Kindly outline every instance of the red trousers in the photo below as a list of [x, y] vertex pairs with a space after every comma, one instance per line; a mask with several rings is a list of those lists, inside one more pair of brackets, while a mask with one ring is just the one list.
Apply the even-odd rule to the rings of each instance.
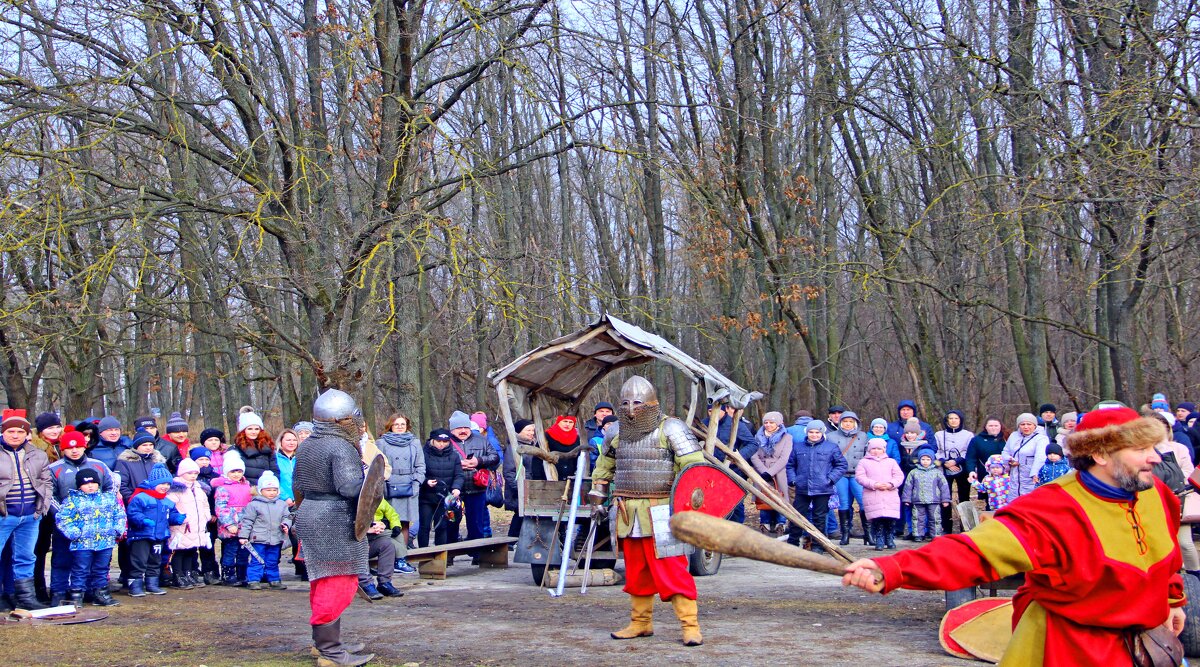
[[652, 596], [657, 593], [664, 602], [677, 594], [692, 600], [697, 599], [697, 591], [694, 579], [688, 569], [688, 559], [684, 556], [676, 556], [660, 559], [656, 557], [654, 537], [640, 537], [621, 540], [626, 569], [626, 583], [623, 591], [630, 595], [639, 596]]
[[343, 612], [352, 602], [358, 587], [358, 579], [356, 575], [338, 575], [310, 581], [310, 604], [312, 612], [310, 619], [310, 625], [323, 625], [338, 619]]

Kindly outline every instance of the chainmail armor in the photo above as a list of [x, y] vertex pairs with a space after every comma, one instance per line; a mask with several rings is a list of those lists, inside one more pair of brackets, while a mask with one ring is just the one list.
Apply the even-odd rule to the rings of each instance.
[[349, 433], [354, 427], [354, 419], [341, 422], [316, 421], [312, 434], [297, 451], [292, 487], [304, 499], [296, 513], [295, 530], [302, 543], [310, 579], [314, 580], [331, 576], [367, 574], [368, 543], [354, 539], [354, 530], [357, 499], [364, 480], [363, 468], [356, 435]]
[[674, 480], [674, 455], [672, 447], [664, 446], [662, 434], [658, 428], [652, 429], [649, 433], [626, 440], [625, 430], [622, 425], [616, 449], [616, 462], [612, 492], [614, 496], [642, 498], [664, 498], [669, 496]]

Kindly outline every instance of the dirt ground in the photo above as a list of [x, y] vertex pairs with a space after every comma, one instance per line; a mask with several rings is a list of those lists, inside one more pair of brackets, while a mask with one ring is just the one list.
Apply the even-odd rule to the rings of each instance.
[[[591, 587], [585, 597], [572, 588], [559, 600], [533, 585], [528, 565], [514, 564], [506, 569], [480, 569], [459, 558], [443, 582], [396, 575], [394, 581], [406, 596], [370, 604], [357, 599], [342, 619], [346, 638], [366, 642], [379, 658], [371, 665], [575, 665], [603, 666], [820, 664], [825, 665], [902, 665], [912, 667], [979, 664], [953, 659], [940, 649], [935, 633], [944, 608], [942, 594], [902, 591], [884, 598], [841, 587], [839, 579], [744, 559], [726, 559], [717, 576], [697, 578], [704, 646], [688, 649], [679, 644], [680, 630], [669, 605], [660, 602], [655, 609], [656, 636], [617, 643], [607, 635], [628, 620], [628, 599], [618, 587]], [[272, 592], [214, 587], [135, 599], [117, 593], [120, 603], [105, 621], [78, 626], [0, 627], [0, 665], [311, 665], [306, 584], [292, 578], [290, 565], [283, 570], [289, 590]], [[856, 555], [876, 554], [859, 540], [849, 550]], [[503, 518], [498, 516], [494, 532], [501, 535]]]

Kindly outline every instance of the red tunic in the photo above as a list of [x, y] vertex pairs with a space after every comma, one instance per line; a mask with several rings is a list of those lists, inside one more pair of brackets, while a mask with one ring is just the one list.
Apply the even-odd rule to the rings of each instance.
[[1131, 665], [1122, 634], [1126, 629], [1144, 630], [1165, 623], [1170, 608], [1186, 604], [1181, 574], [1182, 561], [1176, 537], [1180, 522], [1180, 501], [1158, 480], [1131, 503], [1101, 498], [1087, 488], [1073, 471], [1018, 499], [968, 533], [941, 538], [924, 547], [876, 560], [884, 574], [885, 592], [900, 588], [928, 590], [951, 590], [989, 582], [1022, 571], [1027, 578], [1014, 597], [1014, 633], [1001, 666]]

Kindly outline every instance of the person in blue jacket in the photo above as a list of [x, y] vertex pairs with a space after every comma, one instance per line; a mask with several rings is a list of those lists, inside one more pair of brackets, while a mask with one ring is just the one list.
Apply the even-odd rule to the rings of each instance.
[[165, 465], [159, 463], [154, 466], [146, 479], [139, 484], [129, 499], [126, 511], [128, 522], [127, 540], [130, 544], [131, 566], [128, 588], [130, 597], [141, 597], [149, 593], [157, 595], [166, 594], [159, 586], [159, 576], [163, 546], [172, 525], [184, 525], [187, 516], [177, 510], [174, 503], [166, 497], [173, 479]]
[[[845, 475], [848, 465], [839, 448], [825, 438], [825, 426], [821, 421], [813, 420], [806, 426], [806, 439], [794, 443], [786, 469], [789, 485], [795, 488], [794, 508], [809, 519], [815, 528], [823, 531], [827, 521], [829, 497], [834, 493], [836, 483]], [[804, 530], [793, 524], [788, 527], [788, 543], [799, 546]], [[812, 545], [813, 551], [824, 551], [818, 546]], [[806, 548], [812, 537], [806, 536]]]
[[897, 408], [898, 419], [889, 424], [887, 434], [898, 444], [903, 438], [904, 429], [908, 419], [916, 417], [923, 432], [921, 439], [931, 441], [934, 435], [934, 429], [926, 422], [920, 420], [915, 402], [911, 400], [906, 399], [899, 401]]
[[132, 442], [128, 436], [123, 435], [119, 420], [111, 415], [100, 419], [96, 426], [98, 439], [87, 453], [89, 457], [101, 461], [111, 470], [115, 470], [117, 458], [123, 452], [131, 448]]

